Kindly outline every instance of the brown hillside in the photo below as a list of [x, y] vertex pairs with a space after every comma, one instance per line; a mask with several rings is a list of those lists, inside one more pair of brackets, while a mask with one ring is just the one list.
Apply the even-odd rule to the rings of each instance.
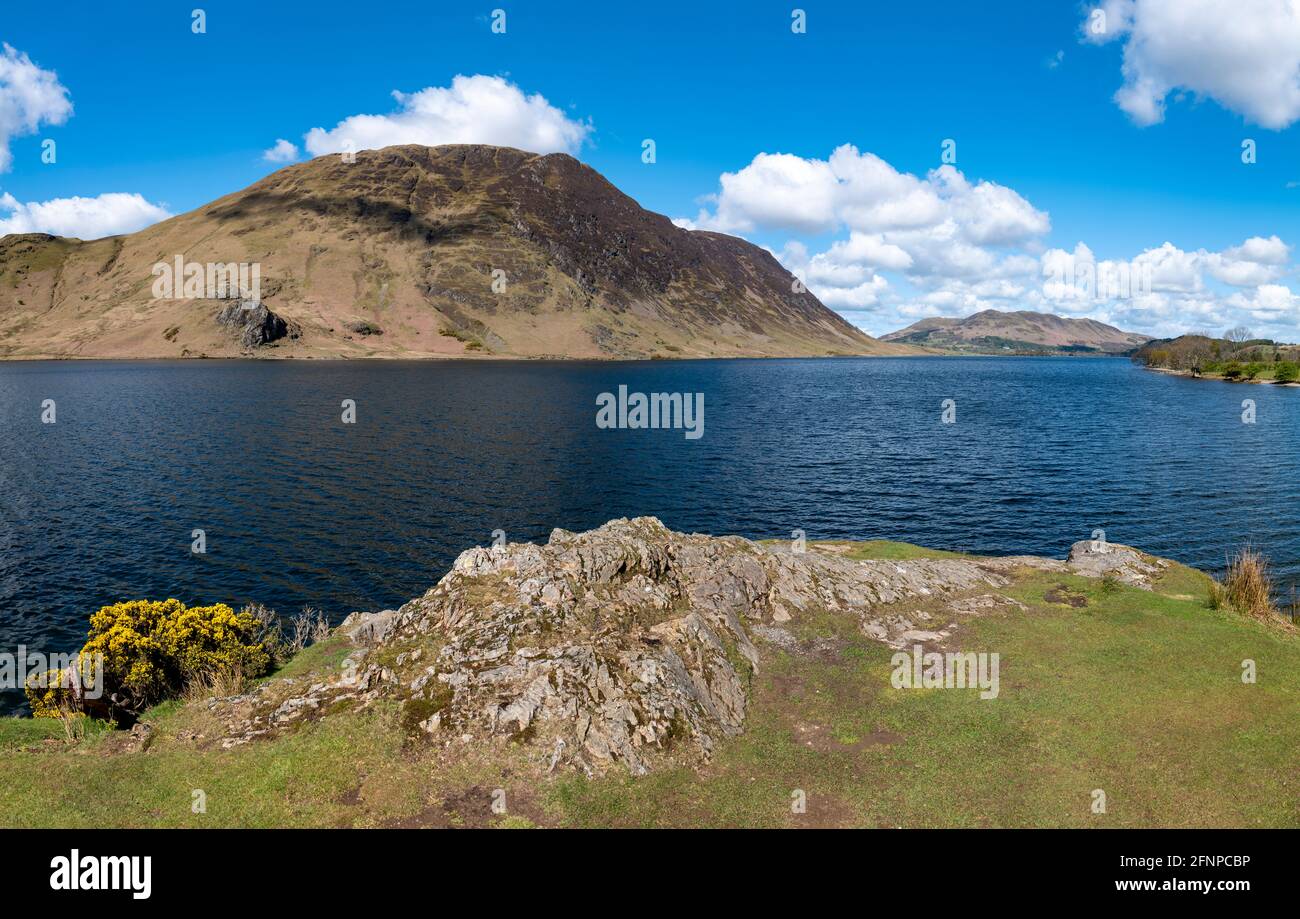
[[[334, 154], [283, 169], [241, 191], [136, 233], [88, 242], [29, 233], [0, 238], [0, 357], [154, 357], [259, 355], [365, 357], [483, 356], [615, 358], [909, 353], [912, 347], [880, 343], [853, 327], [807, 292], [795, 292], [793, 278], [767, 251], [732, 236], [679, 229], [664, 216], [646, 211], [595, 172], [570, 156], [473, 145], [426, 147], [412, 145], [360, 152], [350, 165]], [[156, 299], [152, 267], [180, 256], [190, 263], [260, 263], [263, 312], [214, 299]], [[506, 286], [493, 291], [497, 270]]]
[[1059, 351], [1068, 352], [1127, 353], [1147, 342], [1150, 336], [1124, 331], [1092, 319], [1070, 318], [1030, 311], [1006, 312], [988, 309], [960, 319], [936, 317], [922, 320], [906, 328], [883, 336], [882, 340], [909, 344], [948, 351], [975, 353], [1029, 353]]

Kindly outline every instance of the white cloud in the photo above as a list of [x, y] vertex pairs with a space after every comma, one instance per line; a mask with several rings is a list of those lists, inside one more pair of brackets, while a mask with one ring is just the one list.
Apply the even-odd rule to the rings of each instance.
[[1249, 287], [1262, 285], [1278, 280], [1284, 273], [1290, 257], [1290, 247], [1275, 235], [1268, 238], [1252, 237], [1239, 246], [1231, 247], [1220, 253], [1208, 253], [1205, 258], [1207, 271], [1216, 279], [1230, 285], [1241, 287]]
[[[1140, 253], [1131, 260], [1096, 260], [1089, 248], [1080, 242], [1071, 253], [1061, 249], [1048, 250], [1041, 258], [1043, 284], [1028, 296], [1033, 308], [1070, 315], [1086, 316], [1124, 328], [1161, 337], [1176, 336], [1197, 328], [1220, 331], [1232, 325], [1266, 323], [1259, 333], [1290, 341], [1300, 339], [1300, 300], [1285, 286], [1274, 282], [1288, 270], [1291, 247], [1276, 236], [1252, 238], [1216, 253], [1204, 249], [1185, 251], [1168, 242]], [[1205, 282], [1206, 275], [1222, 283], [1243, 289], [1230, 293], [1218, 290]]]
[[1124, 42], [1122, 69], [1124, 82], [1113, 99], [1140, 126], [1164, 120], [1166, 96], [1180, 89], [1208, 97], [1253, 123], [1280, 131], [1300, 118], [1300, 2], [1296, 0], [1107, 0], [1087, 13], [1080, 30], [1085, 41], [1096, 44], [1119, 40]]
[[882, 295], [888, 288], [888, 283], [883, 277], [876, 276], [853, 287], [831, 287], [822, 302], [833, 309], [854, 310], [869, 309], [879, 304]]
[[1194, 293], [1202, 290], [1203, 282], [1200, 269], [1202, 261], [1201, 253], [1187, 253], [1167, 241], [1157, 248], [1146, 250], [1133, 259], [1132, 264], [1140, 270], [1149, 270], [1152, 290], [1186, 293]]
[[815, 233], [833, 229], [838, 221], [836, 210], [837, 177], [828, 163], [787, 154], [759, 153], [750, 164], [736, 173], [723, 173], [720, 178], [721, 193], [708, 198], [715, 206], [715, 214], [703, 209], [691, 226], [723, 232], [750, 231], [760, 227], [790, 229]]
[[1037, 260], [1011, 261], [1007, 249], [1038, 246], [1038, 240], [1051, 229], [1049, 217], [1012, 189], [987, 181], [972, 182], [950, 164], [942, 166], [921, 177], [900, 171], [875, 154], [842, 144], [825, 161], [778, 153], [760, 153], [743, 169], [720, 176], [720, 189], [694, 219], [676, 218], [678, 226], [735, 232], [783, 230], [816, 234], [847, 231], [847, 238], [836, 241], [824, 252], [808, 257], [805, 250], [787, 247], [781, 257], [804, 277], [811, 290], [828, 305], [860, 309], [877, 304], [890, 288], [878, 271], [903, 272], [912, 283], [931, 288], [941, 286], [944, 279], [1034, 273]]
[[1242, 245], [1228, 248], [1222, 254], [1229, 259], [1246, 261], [1275, 266], [1282, 266], [1288, 262], [1291, 247], [1275, 235], [1266, 238], [1260, 237], [1250, 237]]
[[949, 203], [952, 217], [961, 228], [963, 236], [972, 243], [983, 245], [1010, 245], [1042, 236], [1050, 230], [1050, 221], [1047, 214], [1032, 207], [1027, 200], [1010, 188], [983, 180], [972, 186], [958, 170], [948, 164], [931, 173], [931, 182], [940, 188], [940, 195]]
[[874, 335], [892, 331], [925, 316], [965, 316], [984, 309], [1033, 310], [1094, 319], [1153, 336], [1178, 335], [1197, 327], [1222, 329], [1243, 321], [1272, 336], [1300, 341], [1300, 307], [1282, 280], [1295, 272], [1291, 246], [1275, 235], [1251, 237], [1219, 251], [1185, 250], [1168, 241], [1127, 258], [1100, 258], [1082, 241], [1071, 250], [1044, 247], [1051, 226], [1050, 217], [1009, 186], [970, 178], [948, 164], [919, 176], [900, 171], [876, 155], [843, 144], [824, 160], [763, 152], [738, 171], [721, 175], [718, 188], [695, 218], [676, 218], [677, 226], [726, 232], [832, 235], [813, 252], [805, 240], [791, 239], [774, 255], [826, 305], [845, 312]]
[[1235, 294], [1227, 300], [1229, 305], [1246, 313], [1250, 318], [1260, 322], [1269, 323], [1288, 322], [1293, 325], [1300, 316], [1300, 297], [1286, 286], [1277, 284], [1266, 284], [1260, 286], [1248, 295], [1241, 293]]
[[525, 95], [517, 86], [500, 77], [481, 75], [457, 75], [449, 87], [429, 87], [411, 94], [393, 91], [399, 109], [386, 115], [359, 114], [343, 119], [334, 129], [312, 128], [305, 136], [305, 147], [312, 155], [379, 148], [397, 144], [436, 145], [470, 143], [510, 146], [537, 153], [576, 152], [592, 130], [590, 123], [571, 119], [539, 94]]
[[275, 145], [263, 152], [263, 159], [268, 162], [279, 163], [286, 163], [296, 161], [299, 156], [299, 150], [296, 145], [284, 139], [277, 139]]
[[68, 98], [68, 90], [60, 84], [55, 72], [39, 69], [28, 56], [5, 43], [0, 48], [0, 172], [7, 172], [12, 166], [12, 154], [8, 145], [13, 137], [34, 133], [43, 124], [62, 125], [72, 113], [72, 105]]
[[849, 238], [833, 244], [826, 257], [837, 263], [861, 263], [885, 269], [898, 270], [905, 270], [913, 266], [913, 258], [902, 247], [885, 241], [883, 234], [871, 234], [854, 231], [850, 233]]
[[140, 194], [108, 193], [93, 198], [83, 197], [59, 198], [41, 202], [21, 203], [9, 193], [0, 194], [0, 212], [8, 212], [8, 216], [0, 216], [0, 235], [38, 232], [89, 240], [136, 231], [171, 216], [167, 210], [146, 200]]

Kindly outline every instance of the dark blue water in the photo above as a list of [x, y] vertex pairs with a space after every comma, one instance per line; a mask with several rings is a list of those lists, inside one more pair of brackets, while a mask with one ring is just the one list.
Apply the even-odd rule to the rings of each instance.
[[[393, 362], [53, 362], [0, 364], [0, 649], [72, 650], [80, 646], [91, 611], [121, 599], [176, 597], [190, 603], [261, 601], [287, 614], [313, 604], [336, 621], [352, 610], [391, 607], [426, 590], [466, 546], [488, 543], [498, 527], [513, 541], [544, 539], [552, 527], [588, 528], [620, 515], [656, 514], [675, 529], [775, 538], [802, 528], [810, 537], [889, 538], [976, 552], [1063, 555], [1071, 543], [1103, 527], [1108, 538], [1208, 569], [1222, 568], [1225, 554], [1247, 540], [1266, 551], [1286, 578], [1300, 574], [1300, 458], [1300, 390], [1188, 380], [1139, 370], [1123, 360], [965, 358], [601, 363]], [[621, 384], [632, 390], [705, 393], [704, 437], [690, 441], [679, 431], [597, 429], [595, 398]], [[340, 423], [343, 399], [357, 401], [357, 424]], [[190, 552], [195, 527], [207, 531], [208, 554]], [[957, 423], [940, 424], [941, 401], [957, 402]], [[1257, 424], [1241, 423], [1242, 401], [1257, 402]], [[56, 401], [57, 423], [40, 423], [44, 399]]]

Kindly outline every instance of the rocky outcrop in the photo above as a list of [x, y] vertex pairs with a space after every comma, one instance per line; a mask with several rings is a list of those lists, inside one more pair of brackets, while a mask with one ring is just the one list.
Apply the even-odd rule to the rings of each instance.
[[216, 318], [217, 323], [235, 333], [244, 349], [254, 349], [286, 337], [298, 338], [298, 329], [270, 310], [262, 302], [247, 300], [231, 301], [221, 309]]
[[640, 775], [660, 761], [707, 761], [719, 740], [743, 730], [751, 678], [774, 648], [799, 649], [798, 620], [826, 612], [851, 617], [863, 634], [891, 647], [940, 646], [964, 618], [1022, 606], [1002, 593], [1015, 570], [1027, 566], [1099, 576], [1109, 570], [1127, 581], [1147, 564], [1135, 551], [1113, 546], [1104, 564], [1077, 546], [1070, 563], [1045, 559], [956, 557], [857, 561], [832, 546], [807, 547], [675, 533], [654, 518], [618, 519], [584, 534], [555, 529], [545, 545], [518, 544], [466, 550], [436, 586], [397, 610], [352, 614], [340, 628], [355, 645], [339, 678], [282, 696], [242, 697], [223, 745], [234, 746], [290, 727], [307, 716], [342, 703], [367, 705], [381, 698], [398, 700], [414, 736], [448, 747], [504, 738], [529, 744], [545, 769], [576, 768], [592, 773], [617, 763]]
[[1148, 556], [1133, 548], [1100, 540], [1084, 540], [1072, 544], [1067, 563], [1074, 573], [1085, 576], [1098, 578], [1110, 576], [1128, 585], [1148, 589], [1153, 579], [1158, 577], [1169, 566], [1167, 561]]

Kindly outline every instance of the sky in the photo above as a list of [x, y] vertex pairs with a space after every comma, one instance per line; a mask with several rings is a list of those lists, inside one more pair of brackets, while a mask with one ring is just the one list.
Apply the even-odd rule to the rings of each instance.
[[274, 3], [54, 0], [43, 4], [5, 3], [0, 28], [0, 233], [41, 231], [90, 238], [133, 231], [247, 186], [293, 161], [397, 143], [493, 142], [577, 156], [645, 206], [687, 227], [733, 233], [767, 247], [828, 306], [875, 335], [929, 316], [965, 316], [983, 309], [1033, 309], [1090, 318], [1161, 336], [1245, 325], [1259, 335], [1300, 340], [1300, 0], [1145, 0], [892, 3], [807, 1], [568, 3], [527, 0]]

